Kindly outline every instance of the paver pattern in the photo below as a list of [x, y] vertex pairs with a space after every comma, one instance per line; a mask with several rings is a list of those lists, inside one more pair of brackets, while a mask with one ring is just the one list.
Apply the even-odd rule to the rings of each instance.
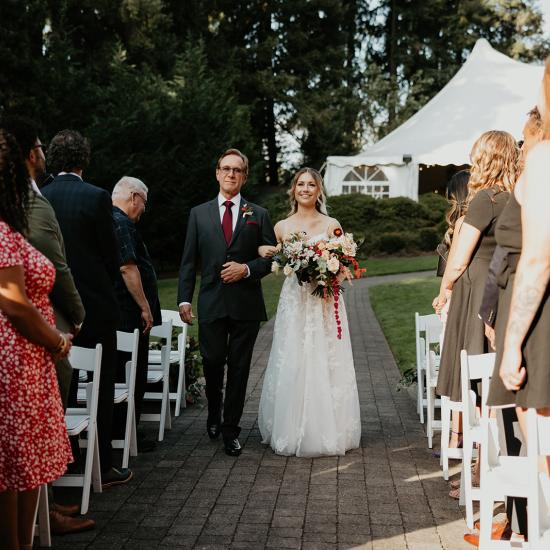
[[419, 423], [414, 402], [407, 391], [399, 388], [400, 374], [369, 303], [368, 288], [380, 281], [412, 278], [415, 274], [358, 280], [344, 293], [350, 323], [362, 418], [362, 447], [343, 456], [311, 459], [278, 456], [262, 444], [256, 421], [262, 381], [271, 346], [273, 320], [266, 323], [261, 330], [255, 350], [240, 438], [245, 448], [240, 458], [229, 458], [224, 453], [221, 441], [211, 442], [205, 433], [206, 409], [200, 406], [189, 407], [174, 423], [155, 452], [140, 455], [130, 463], [136, 477], [129, 484], [92, 495], [90, 516], [98, 521], [98, 530], [54, 539], [53, 548], [78, 550], [86, 548], [115, 550], [119, 548], [144, 549], [162, 548], [215, 550], [230, 549], [375, 550], [426, 550], [471, 548], [461, 540], [466, 527], [461, 509], [448, 495], [448, 485], [441, 478], [438, 461], [427, 447], [423, 428]]

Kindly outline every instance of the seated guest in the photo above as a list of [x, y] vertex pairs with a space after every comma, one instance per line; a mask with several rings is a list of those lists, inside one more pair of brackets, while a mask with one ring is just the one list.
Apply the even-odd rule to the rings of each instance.
[[[83, 181], [82, 176], [90, 157], [90, 144], [78, 131], [64, 130], [54, 136], [48, 148], [48, 164], [52, 172], [57, 175], [53, 181], [42, 189], [43, 194], [53, 207], [64, 239], [68, 263], [86, 312], [86, 317], [80, 331], [75, 339], [75, 344], [83, 347], [94, 348], [98, 343], [102, 344], [102, 356], [97, 418], [99, 451], [103, 486], [107, 487], [128, 482], [132, 477], [132, 472], [127, 469], [114, 468], [112, 462], [112, 430], [116, 368], [116, 333], [119, 314], [113, 285], [120, 271], [110, 196], [106, 191]], [[77, 374], [73, 376], [69, 402], [76, 401], [78, 378]]]
[[72, 458], [55, 370], [54, 359], [66, 357], [71, 347], [72, 335], [59, 332], [54, 325], [54, 315], [48, 296], [55, 281], [55, 268], [49, 260], [29, 244], [22, 235], [27, 229], [30, 200], [29, 189], [30, 183], [17, 142], [13, 136], [0, 128], [0, 280], [0, 418], [0, 539], [5, 550], [31, 549], [34, 515], [40, 485], [52, 482], [63, 474]]
[[[77, 333], [84, 319], [84, 308], [66, 261], [63, 238], [53, 209], [46, 199], [41, 195], [36, 182], [44, 181], [46, 172], [45, 156], [35, 123], [27, 119], [14, 117], [4, 120], [4, 125], [16, 139], [20, 147], [31, 182], [32, 189], [27, 231], [25, 235], [31, 244], [52, 262], [56, 270], [55, 283], [49, 297], [53, 305], [57, 329], [64, 332]], [[51, 497], [50, 512], [50, 529], [53, 534], [65, 534], [83, 531], [95, 527], [95, 522], [90, 519], [70, 517], [79, 513], [80, 505], [63, 506], [55, 503]], [[55, 365], [62, 402], [66, 410], [73, 369], [67, 358], [60, 358]]]
[[[139, 421], [147, 380], [149, 333], [152, 327], [162, 323], [160, 306], [157, 289], [157, 279], [153, 264], [141, 235], [136, 226], [146, 208], [148, 189], [143, 182], [136, 178], [124, 176], [115, 186], [112, 193], [113, 214], [120, 258], [120, 273], [115, 284], [118, 303], [121, 315], [118, 326], [119, 331], [133, 332], [136, 328], [140, 330], [135, 392], [136, 425]], [[120, 380], [124, 380], [127, 354], [119, 352], [118, 376]], [[154, 449], [154, 442], [145, 440], [138, 435], [138, 450], [142, 452]], [[122, 428], [121, 418], [117, 418], [119, 432]]]

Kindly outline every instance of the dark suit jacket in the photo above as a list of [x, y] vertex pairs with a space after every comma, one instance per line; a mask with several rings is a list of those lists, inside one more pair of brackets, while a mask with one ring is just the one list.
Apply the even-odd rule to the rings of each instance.
[[118, 252], [112, 214], [112, 202], [108, 192], [83, 181], [75, 175], [68, 174], [58, 176], [41, 191], [53, 207], [63, 235], [67, 254], [67, 260], [86, 311], [85, 325], [116, 325], [119, 315], [114, 289], [114, 282], [119, 270]]
[[[30, 243], [54, 264], [56, 271], [55, 283], [50, 296], [55, 315], [57, 328], [64, 332], [69, 332], [84, 321], [85, 311], [70, 270], [67, 264], [62, 234], [53, 209], [47, 200], [39, 194], [32, 192], [31, 206], [29, 214], [29, 230], [27, 236]], [[72, 368], [67, 358], [56, 361], [56, 369], [60, 391], [63, 403], [66, 408], [72, 373]]]
[[[197, 271], [201, 272], [201, 283], [198, 300], [198, 322], [207, 323], [226, 316], [236, 320], [259, 321], [267, 320], [260, 279], [271, 271], [271, 260], [259, 257], [257, 248], [261, 245], [276, 245], [276, 238], [267, 210], [241, 197], [237, 221], [231, 244], [226, 244], [220, 220], [218, 198], [191, 209], [187, 230], [185, 245], [179, 274], [178, 303], [192, 301]], [[229, 261], [247, 264], [250, 270], [250, 276], [235, 283], [226, 284], [222, 282], [220, 275], [222, 265]], [[252, 215], [243, 217], [241, 208], [246, 203]]]

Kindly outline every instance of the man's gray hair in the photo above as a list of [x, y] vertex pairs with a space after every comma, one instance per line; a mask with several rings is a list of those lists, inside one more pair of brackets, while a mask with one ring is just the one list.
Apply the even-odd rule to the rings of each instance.
[[136, 178], [128, 176], [123, 176], [116, 184], [113, 189], [112, 194], [112, 199], [124, 199], [129, 198], [130, 194], [135, 192], [139, 193], [141, 192], [147, 196], [148, 192], [147, 186], [140, 180]]

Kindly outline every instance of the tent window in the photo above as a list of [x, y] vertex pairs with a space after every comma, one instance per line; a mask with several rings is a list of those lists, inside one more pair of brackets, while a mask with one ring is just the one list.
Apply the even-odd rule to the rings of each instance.
[[354, 182], [354, 185], [342, 185], [342, 194], [359, 193], [378, 198], [389, 198], [389, 181], [386, 175], [380, 167], [376, 166], [371, 166], [361, 165], [354, 168], [347, 173], [343, 182]]

